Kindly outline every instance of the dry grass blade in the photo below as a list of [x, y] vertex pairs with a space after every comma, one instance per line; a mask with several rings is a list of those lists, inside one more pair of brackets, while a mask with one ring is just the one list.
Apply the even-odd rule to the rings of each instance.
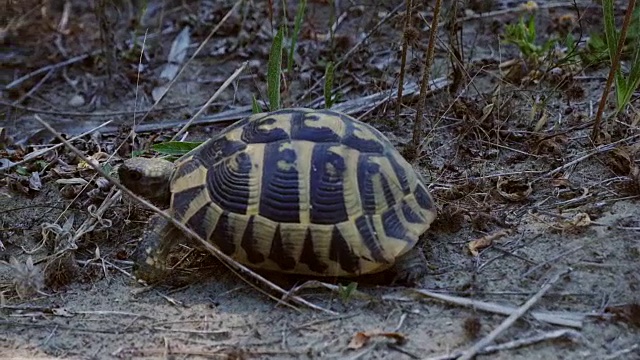
[[[79, 150], [67, 141], [54, 129], [51, 126], [36, 115], [35, 119], [67, 147], [79, 157], [85, 161], [98, 173], [110, 181], [120, 190], [132, 198], [137, 202], [169, 221], [185, 234], [196, 240], [212, 254], [218, 258], [226, 266], [244, 281], [253, 286], [249, 281], [239, 274], [239, 272], [247, 274], [266, 286], [271, 289], [288, 297], [289, 293], [277, 285], [262, 277], [243, 265], [237, 262], [203, 239], [192, 230], [174, 219], [174, 218], [154, 205], [138, 196], [117, 181], [100, 167], [92, 162]], [[299, 304], [337, 316], [337, 313], [309, 302], [297, 296], [289, 296], [290, 299]], [[281, 301], [270, 294], [266, 294], [271, 298], [281, 303]]]

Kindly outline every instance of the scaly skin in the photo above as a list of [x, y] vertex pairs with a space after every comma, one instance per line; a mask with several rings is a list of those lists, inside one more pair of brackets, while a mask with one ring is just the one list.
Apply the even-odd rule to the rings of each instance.
[[[166, 260], [173, 243], [172, 239], [180, 239], [183, 235], [167, 220], [159, 215], [154, 215], [150, 219], [134, 255], [134, 262], [133, 271], [136, 278], [152, 283], [163, 279], [166, 274]], [[162, 159], [133, 158], [125, 161], [118, 170], [120, 180], [125, 186], [136, 194], [153, 202], [165, 209], [169, 207], [170, 197], [169, 185], [175, 167], [173, 163]]]
[[119, 178], [123, 185], [138, 195], [143, 197], [165, 208], [169, 207], [170, 193], [169, 188], [171, 177], [176, 166], [167, 160], [155, 158], [138, 158], [127, 159], [118, 170]]
[[167, 271], [166, 262], [169, 252], [174, 244], [173, 240], [182, 239], [183, 237], [181, 232], [162, 216], [156, 214], [151, 217], [133, 257], [134, 262], [133, 269], [133, 275], [137, 278], [143, 280], [148, 283], [154, 283], [164, 279], [167, 275]]

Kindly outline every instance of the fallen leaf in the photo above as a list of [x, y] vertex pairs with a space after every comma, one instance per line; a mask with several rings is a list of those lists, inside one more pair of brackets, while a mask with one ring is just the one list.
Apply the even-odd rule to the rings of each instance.
[[554, 135], [547, 137], [542, 138], [541, 140], [537, 141], [533, 144], [535, 154], [543, 154], [562, 155], [566, 150], [567, 145], [569, 142], [569, 138], [565, 135], [558, 134], [560, 135]]
[[483, 249], [491, 245], [492, 245], [493, 241], [501, 237], [509, 234], [509, 230], [502, 230], [492, 234], [490, 234], [469, 242], [467, 246], [470, 252], [474, 256], [479, 256], [479, 250]]
[[591, 220], [588, 214], [586, 213], [577, 213], [570, 222], [571, 225], [575, 227], [581, 227], [588, 226], [591, 224]]
[[349, 349], [359, 349], [366, 345], [370, 338], [368, 335], [363, 332], [357, 332], [352, 338], [348, 346]]
[[169, 85], [163, 85], [155, 87], [152, 91], [152, 96], [153, 100], [157, 102], [161, 100], [169, 89]]
[[8, 159], [4, 158], [0, 158], [0, 170], [6, 169], [10, 167], [11, 166], [13, 166], [14, 162], [13, 162]]
[[550, 185], [553, 187], [564, 187], [571, 188], [571, 184], [569, 180], [565, 178], [555, 178], [550, 181]]
[[33, 190], [38, 191], [42, 188], [42, 183], [38, 172], [36, 171], [30, 174], [32, 175], [29, 178], [29, 188]]
[[352, 338], [348, 346], [349, 349], [359, 349], [366, 345], [373, 337], [383, 337], [394, 340], [397, 345], [403, 345], [406, 341], [405, 336], [399, 333], [393, 332], [384, 332], [377, 330], [366, 332], [357, 332]]
[[605, 312], [613, 314], [616, 320], [624, 322], [637, 328], [640, 328], [640, 304], [636, 303], [630, 303], [622, 305], [610, 306], [605, 308]]
[[519, 202], [527, 199], [532, 192], [531, 183], [525, 183], [519, 180], [504, 180], [500, 179], [497, 183], [497, 190], [500, 195], [507, 200], [515, 202]]
[[636, 187], [640, 190], [640, 168], [636, 165], [635, 158], [639, 150], [639, 145], [623, 147], [614, 149], [610, 154], [610, 160], [607, 164], [617, 173], [624, 176], [628, 176]]
[[186, 56], [188, 48], [190, 44], [190, 29], [187, 25], [176, 37], [173, 42], [168, 56], [167, 63], [160, 75], [160, 78], [168, 80], [172, 80], [176, 75]]
[[561, 221], [552, 226], [553, 229], [565, 232], [566, 231], [570, 231], [589, 226], [592, 222], [588, 214], [586, 213], [578, 213], [570, 219]]

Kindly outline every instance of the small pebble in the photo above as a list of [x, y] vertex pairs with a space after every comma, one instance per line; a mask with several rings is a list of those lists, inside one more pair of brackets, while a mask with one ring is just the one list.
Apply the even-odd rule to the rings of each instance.
[[69, 105], [75, 107], [79, 107], [84, 105], [85, 104], [85, 100], [83, 96], [75, 94], [69, 101]]

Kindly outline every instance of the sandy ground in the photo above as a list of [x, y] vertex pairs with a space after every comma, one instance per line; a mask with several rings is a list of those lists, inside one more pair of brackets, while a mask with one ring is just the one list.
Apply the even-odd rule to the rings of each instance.
[[[568, 95], [569, 90], [549, 81], [510, 85], [498, 82], [497, 63], [515, 57], [518, 52], [497, 42], [495, 22], [518, 19], [516, 13], [465, 22], [463, 41], [472, 81], [461, 96], [438, 92], [427, 99], [428, 134], [424, 153], [414, 164], [431, 182], [431, 190], [439, 206], [439, 220], [425, 236], [424, 250], [431, 266], [424, 282], [414, 289], [358, 283], [355, 293], [308, 287], [297, 294], [327, 311], [278, 303], [204, 255], [176, 270], [191, 275], [188, 283], [147, 289], [130, 277], [130, 258], [149, 213], [123, 197], [110, 205], [93, 230], [70, 240], [110, 192], [109, 186], [71, 201], [75, 193], [56, 181], [62, 178], [92, 178], [66, 150], [44, 158], [50, 165], [41, 175], [42, 188], [29, 190], [29, 177], [15, 172], [3, 175], [0, 191], [1, 261], [15, 256], [21, 265], [0, 267], [0, 358], [107, 359], [111, 358], [232, 359], [397, 359], [454, 358], [498, 327], [508, 316], [485, 310], [479, 305], [463, 306], [453, 300], [480, 301], [511, 309], [521, 306], [550, 281], [555, 281], [540, 300], [492, 343], [506, 346], [477, 359], [640, 359], [640, 204], [635, 180], [610, 164], [616, 159], [609, 150], [594, 150], [588, 139], [592, 117], [607, 73], [605, 68], [579, 70], [570, 81], [583, 94], [577, 101]], [[267, 17], [266, 6], [250, 7], [243, 20], [233, 16], [229, 26], [211, 40], [202, 55], [194, 59], [163, 102], [165, 109], [147, 119], [154, 124], [187, 119], [244, 60], [253, 60], [246, 75], [213, 104], [207, 115], [250, 104], [253, 93], [263, 98], [270, 28], [259, 20]], [[54, 74], [26, 105], [36, 109], [58, 104], [42, 115], [57, 128], [73, 135], [105, 121], [104, 116], [75, 114], [131, 110], [137, 100], [143, 109], [152, 105], [156, 80], [177, 30], [160, 42], [149, 41], [151, 59], [140, 87], [131, 81], [111, 94], [103, 94], [104, 78], [89, 76], [88, 64], [71, 65], [66, 76], [81, 81], [81, 86]], [[396, 87], [401, 17], [395, 16], [381, 27], [345, 64], [335, 81], [343, 100], [351, 100]], [[300, 77], [291, 80], [285, 99], [292, 104], [325, 70], [312, 60], [340, 57], [396, 6], [380, 2], [349, 10], [336, 35], [337, 45], [332, 51], [326, 41], [304, 38], [299, 53]], [[411, 140], [413, 111], [409, 105], [398, 120], [393, 117], [394, 106], [384, 102], [358, 115], [384, 132], [400, 149]], [[46, 144], [52, 140], [32, 119], [33, 112], [20, 108], [7, 112], [4, 125], [12, 136]], [[98, 137], [86, 137], [76, 144], [89, 154], [114, 151], [119, 135], [118, 126], [131, 124], [130, 113], [106, 117], [114, 122]], [[311, 1], [305, 29], [322, 35], [327, 29], [327, 4]], [[633, 155], [628, 138], [639, 132], [623, 117], [607, 130], [611, 140]], [[572, 8], [543, 9], [538, 15], [543, 29]], [[176, 129], [140, 134], [137, 147], [171, 136]], [[448, 74], [447, 52], [439, 48], [432, 78]], [[194, 128], [187, 140], [202, 139], [218, 131], [225, 124]], [[490, 236], [495, 238], [474, 257], [468, 250], [469, 242]], [[549, 121], [533, 132], [539, 117], [532, 119], [532, 106], [542, 106]], [[354, 335], [386, 331], [394, 336], [374, 336], [364, 344], [353, 345]], [[74, 94], [89, 99], [110, 100], [78, 106], [69, 104]], [[39, 292], [20, 297], [17, 291], [32, 283], [41, 285]], [[219, 20], [233, 3], [214, 5], [214, 18]], [[587, 25], [597, 24], [598, 11], [581, 12]], [[480, 121], [485, 104], [497, 104], [489, 116]], [[413, 47], [409, 64], [419, 62], [422, 52]], [[446, 300], [420, 294], [420, 289], [453, 298]], [[14, 66], [21, 75], [47, 64], [33, 63], [28, 71]], [[422, 21], [420, 42], [427, 43], [426, 25]], [[32, 271], [25, 265], [30, 254], [36, 265]], [[420, 71], [408, 72], [408, 81], [416, 80]], [[195, 45], [205, 38], [206, 32], [191, 39]], [[531, 192], [522, 198], [523, 187], [531, 183]], [[3, 84], [16, 78], [3, 72]], [[290, 287], [292, 279], [273, 279]], [[112, 170], [121, 162], [117, 156], [111, 163]], [[312, 94], [322, 100], [321, 87]], [[175, 21], [176, 11], [165, 21]], [[52, 262], [55, 253], [64, 255]]]

